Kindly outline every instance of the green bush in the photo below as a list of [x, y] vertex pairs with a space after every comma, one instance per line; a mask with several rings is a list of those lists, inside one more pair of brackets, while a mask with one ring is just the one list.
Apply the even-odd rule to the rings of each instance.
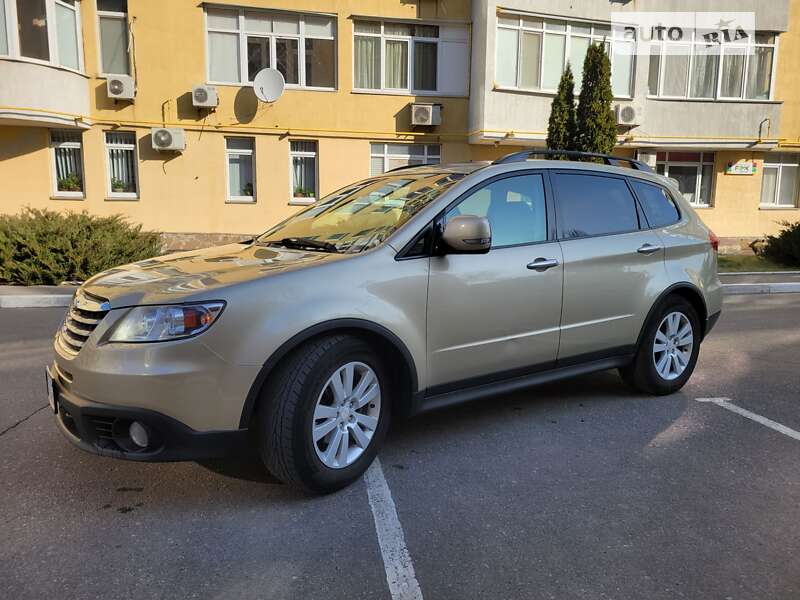
[[52, 211], [26, 208], [18, 215], [0, 215], [0, 282], [28, 285], [54, 285], [66, 281], [82, 281], [105, 269], [155, 256], [160, 252], [160, 237], [158, 233], [142, 231], [141, 225], [129, 225], [122, 216], [96, 217], [85, 212], [63, 214]]
[[763, 240], [759, 240], [751, 244], [751, 247], [757, 255], [777, 263], [789, 266], [800, 266], [800, 222], [790, 223], [792, 222], [784, 221], [780, 223], [783, 228], [781, 232], [776, 235], [769, 235]]

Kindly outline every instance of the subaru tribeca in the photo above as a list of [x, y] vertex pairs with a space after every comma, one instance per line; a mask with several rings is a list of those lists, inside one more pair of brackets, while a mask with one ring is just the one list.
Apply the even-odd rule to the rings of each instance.
[[643, 393], [662, 395], [678, 391], [693, 373], [701, 343], [720, 315], [722, 290], [717, 275], [717, 238], [700, 220], [672, 182], [637, 161], [607, 156], [588, 162], [531, 159], [539, 153], [525, 151], [494, 162], [403, 168], [344, 187], [253, 239], [237, 244], [162, 256], [99, 273], [81, 286], [55, 339], [55, 360], [47, 369], [49, 395], [58, 427], [73, 444], [101, 455], [140, 461], [197, 459], [257, 449], [267, 468], [279, 479], [319, 493], [343, 487], [361, 475], [379, 451], [392, 416], [408, 415], [580, 374], [616, 368], [625, 382]]

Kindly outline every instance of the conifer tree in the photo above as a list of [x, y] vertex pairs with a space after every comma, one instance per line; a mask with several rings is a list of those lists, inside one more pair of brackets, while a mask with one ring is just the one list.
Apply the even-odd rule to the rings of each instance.
[[617, 128], [616, 119], [611, 106], [613, 98], [610, 61], [603, 44], [592, 44], [588, 49], [583, 68], [582, 86], [576, 113], [576, 120], [578, 133], [576, 147], [580, 151], [611, 154], [617, 142]]
[[576, 114], [574, 98], [574, 79], [569, 62], [561, 77], [557, 93], [551, 104], [551, 113], [549, 119], [546, 144], [548, 149], [555, 150], [575, 150], [577, 133], [576, 122]]

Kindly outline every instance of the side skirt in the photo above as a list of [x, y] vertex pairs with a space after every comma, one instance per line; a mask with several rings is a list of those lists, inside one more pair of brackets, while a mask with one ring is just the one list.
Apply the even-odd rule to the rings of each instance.
[[536, 372], [530, 374], [463, 388], [439, 394], [427, 395], [423, 393], [418, 395], [415, 409], [412, 414], [419, 414], [495, 395], [506, 394], [538, 385], [586, 374], [622, 367], [631, 362], [635, 355], [631, 353], [598, 359]]

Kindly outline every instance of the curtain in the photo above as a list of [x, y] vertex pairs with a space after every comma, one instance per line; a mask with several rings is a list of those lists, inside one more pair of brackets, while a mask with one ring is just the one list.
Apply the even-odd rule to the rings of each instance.
[[59, 62], [63, 66], [75, 69], [79, 69], [78, 48], [78, 39], [76, 27], [76, 10], [60, 4], [55, 4], [56, 14], [56, 25], [58, 48]]
[[385, 56], [386, 60], [385, 71], [385, 86], [388, 88], [403, 89], [408, 89], [408, 43], [404, 41], [392, 40], [387, 40], [385, 47]]
[[316, 179], [315, 158], [306, 156], [295, 156], [292, 158], [293, 170], [293, 193], [294, 197], [314, 198], [316, 194]]
[[714, 98], [716, 94], [717, 74], [719, 55], [719, 50], [717, 46], [712, 46], [708, 47], [699, 45], [695, 47], [690, 96], [694, 98]]
[[612, 88], [615, 96], [632, 96], [631, 84], [633, 65], [633, 58], [635, 51], [635, 47], [633, 43], [616, 41], [613, 48], [612, 65]]
[[421, 90], [435, 91], [437, 88], [437, 60], [438, 62], [437, 50], [438, 44], [431, 42], [415, 42], [414, 49], [414, 89]]
[[[542, 33], [538, 33], [522, 32], [522, 48], [520, 82], [520, 87], [527, 88], [539, 88], [540, 84], [541, 44]], [[573, 43], [578, 39], [574, 38]]]
[[774, 49], [766, 47], [756, 47], [753, 54], [750, 58], [747, 81], [747, 98], [754, 99], [769, 99], [772, 73], [773, 55]]
[[721, 96], [738, 98], [742, 96], [743, 71], [746, 57], [742, 54], [735, 54], [726, 52], [724, 56], [723, 64]]
[[[134, 147], [135, 143], [135, 136], [129, 133], [121, 132], [107, 132], [106, 137], [106, 142], [108, 146], [109, 166], [112, 192], [121, 192], [136, 193], [136, 168]], [[115, 187], [125, 189], [114, 189]]]
[[[82, 187], [81, 175], [82, 171], [81, 166], [81, 152], [80, 148], [63, 147], [56, 147], [55, 152], [57, 187], [59, 191], [82, 191]], [[77, 177], [79, 190], [71, 189], [66, 189], [62, 186], [61, 181], [71, 175]]]
[[542, 88], [547, 89], [557, 89], [564, 68], [566, 36], [557, 34], [545, 34], [544, 55], [544, 64], [542, 80]]
[[590, 39], [581, 37], [572, 37], [570, 44], [570, 53], [569, 58], [570, 64], [573, 74], [576, 92], [580, 90], [582, 85], [583, 69], [585, 59], [590, 43]]
[[781, 181], [778, 199], [778, 205], [785, 206], [794, 207], [796, 204], [798, 177], [798, 167], [785, 165], [781, 167]]
[[287, 84], [295, 84], [299, 83], [299, 48], [297, 39], [279, 38], [276, 41], [276, 56], [277, 68], [283, 75]]
[[[127, 27], [125, 19], [116, 17], [109, 17], [101, 16], [99, 22], [102, 63], [103, 72], [107, 74], [129, 74], [129, 64], [127, 50]], [[209, 35], [210, 51], [214, 50], [214, 40]], [[212, 53], [212, 65], [214, 54]]]
[[688, 46], [682, 46], [678, 47], [667, 45], [664, 49], [663, 65], [664, 71], [662, 96], [685, 96], [687, 92], [687, 83], [689, 59], [689, 50]]
[[212, 81], [219, 82], [240, 82], [239, 65], [239, 36], [235, 33], [229, 33], [209, 32], [208, 36], [209, 48], [209, 76]]
[[228, 158], [229, 172], [229, 191], [231, 197], [243, 197], [254, 196], [253, 181], [252, 155], [229, 154]]
[[8, 54], [8, 45], [6, 23], [5, 6], [4, 2], [0, 2], [0, 54]]
[[778, 167], [769, 167], [765, 166], [763, 172], [761, 198], [759, 203], [766, 205], [773, 205], [776, 201], [776, 190], [778, 175]]
[[376, 89], [380, 88], [380, 38], [374, 37], [356, 36], [354, 49], [355, 55], [355, 87], [361, 89]]
[[509, 29], [497, 28], [496, 81], [501, 85], [512, 87], [517, 87], [518, 38], [518, 31]]

